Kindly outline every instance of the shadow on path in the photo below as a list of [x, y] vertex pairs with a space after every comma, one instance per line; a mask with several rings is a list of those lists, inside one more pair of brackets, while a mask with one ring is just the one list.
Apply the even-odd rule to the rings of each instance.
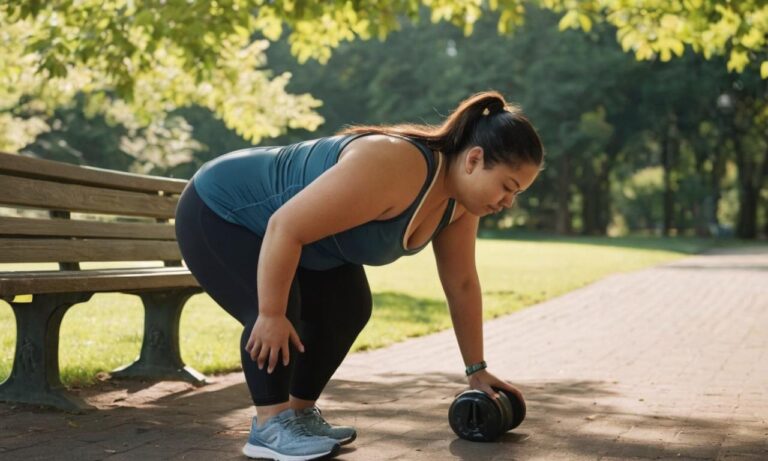
[[[364, 381], [332, 380], [319, 404], [331, 422], [356, 425], [360, 438], [339, 454], [338, 459], [356, 460], [383, 459], [527, 459], [535, 457], [571, 459], [596, 459], [601, 457], [653, 459], [715, 459], [726, 455], [758, 460], [768, 458], [767, 425], [758, 421], [731, 421], [728, 416], [688, 417], [672, 410], [666, 415], [657, 409], [651, 415], [637, 412], [636, 398], [625, 393], [620, 383], [593, 381], [526, 382], [518, 385], [527, 398], [528, 416], [521, 426], [494, 443], [475, 443], [457, 439], [447, 424], [447, 410], [453, 398], [465, 385], [461, 375], [437, 373], [419, 376], [387, 373]], [[81, 392], [81, 396], [101, 409], [80, 416], [24, 406], [0, 405], [0, 455], [5, 459], [57, 458], [62, 459], [122, 459], [117, 455], [125, 455], [125, 459], [169, 459], [183, 454], [185, 459], [228, 459], [244, 459], [238, 452], [245, 439], [253, 412], [245, 386], [238, 373], [216, 377], [213, 383], [198, 389], [182, 383], [160, 383], [152, 385], [129, 381], [107, 382]]]

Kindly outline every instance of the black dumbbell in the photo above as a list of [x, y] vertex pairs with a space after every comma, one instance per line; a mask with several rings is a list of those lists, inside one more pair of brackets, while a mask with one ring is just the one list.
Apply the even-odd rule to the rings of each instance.
[[503, 389], [493, 388], [500, 395], [500, 399], [493, 399], [484, 392], [477, 390], [467, 390], [458, 395], [450, 407], [449, 412], [449, 423], [453, 431], [461, 438], [472, 441], [491, 442], [504, 433], [519, 426], [525, 417], [526, 409], [524, 400], [513, 393]]

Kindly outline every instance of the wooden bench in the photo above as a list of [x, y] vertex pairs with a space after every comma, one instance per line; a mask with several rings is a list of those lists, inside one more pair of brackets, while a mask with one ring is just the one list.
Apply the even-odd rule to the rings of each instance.
[[[70, 411], [79, 411], [90, 407], [83, 401], [68, 393], [60, 381], [58, 359], [59, 330], [63, 316], [72, 305], [87, 301], [96, 292], [121, 292], [140, 295], [145, 311], [144, 337], [139, 358], [133, 363], [113, 372], [112, 376], [186, 380], [198, 384], [204, 383], [205, 377], [182, 362], [179, 347], [179, 320], [184, 303], [201, 289], [191, 273], [182, 265], [173, 225], [168, 221], [174, 217], [177, 200], [187, 181], [83, 167], [0, 152], [0, 263], [58, 263], [58, 270], [8, 271], [0, 267], [0, 297], [12, 306], [17, 326], [17, 338], [12, 373], [0, 386], [0, 400], [53, 406]], [[81, 269], [80, 263], [93, 261], [126, 262], [107, 269]], [[155, 267], [136, 267], [136, 261], [158, 261]]]

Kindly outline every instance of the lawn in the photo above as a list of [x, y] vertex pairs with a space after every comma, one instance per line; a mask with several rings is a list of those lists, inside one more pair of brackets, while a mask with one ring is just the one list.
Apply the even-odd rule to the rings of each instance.
[[[631, 271], [667, 262], [724, 243], [708, 240], [686, 239], [625, 239], [585, 238], [565, 239], [536, 237], [512, 239], [482, 239], [478, 241], [478, 268], [483, 286], [485, 318], [490, 318], [516, 311], [581, 287], [613, 273]], [[60, 360], [62, 379], [68, 386], [82, 386], [93, 382], [97, 374], [131, 362], [138, 356], [142, 335], [143, 311], [138, 297], [120, 294], [96, 294], [89, 302], [72, 307], [65, 316], [61, 327]], [[415, 256], [404, 258], [389, 266], [366, 268], [374, 296], [373, 318], [354, 345], [353, 350], [381, 347], [404, 339], [450, 328], [450, 321], [430, 248]], [[204, 373], [211, 374], [239, 369], [240, 326], [205, 295], [197, 295], [190, 300], [183, 313], [181, 323], [181, 351], [185, 362]], [[11, 308], [0, 300], [0, 381], [9, 375], [15, 345], [15, 325]]]

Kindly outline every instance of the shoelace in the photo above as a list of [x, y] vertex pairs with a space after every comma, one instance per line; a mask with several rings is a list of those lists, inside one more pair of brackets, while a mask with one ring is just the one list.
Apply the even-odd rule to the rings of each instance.
[[320, 409], [316, 407], [312, 407], [310, 412], [305, 412], [301, 417], [308, 418], [312, 418], [318, 422], [325, 427], [331, 427], [329, 423], [327, 423], [321, 415]]
[[305, 436], [313, 436], [300, 421], [300, 418], [296, 417], [285, 419], [285, 427], [290, 431], [292, 435]]

